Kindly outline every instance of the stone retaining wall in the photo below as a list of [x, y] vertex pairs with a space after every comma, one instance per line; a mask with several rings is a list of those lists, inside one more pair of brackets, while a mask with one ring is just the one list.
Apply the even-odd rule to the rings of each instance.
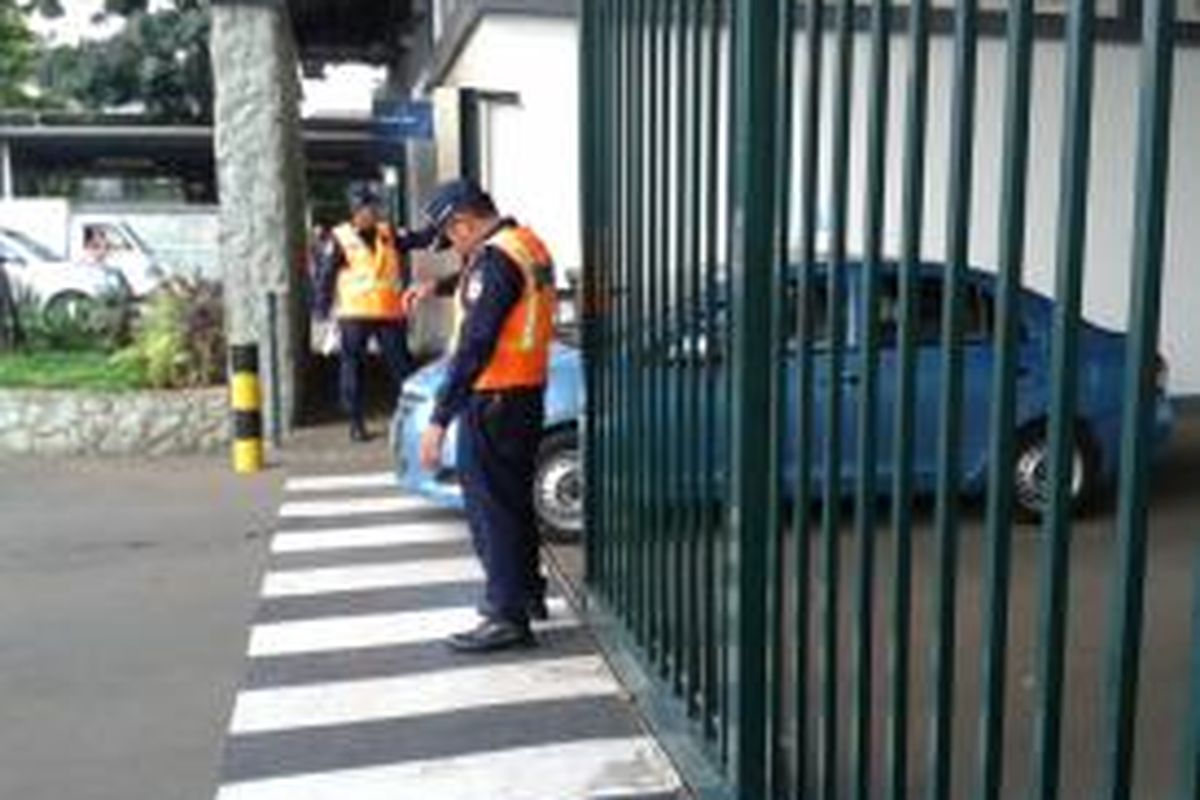
[[81, 391], [8, 389], [0, 390], [0, 453], [59, 455], [138, 455], [149, 456], [217, 451], [229, 442], [230, 415], [226, 388], [219, 387], [198, 390], [172, 391], [93, 392]]

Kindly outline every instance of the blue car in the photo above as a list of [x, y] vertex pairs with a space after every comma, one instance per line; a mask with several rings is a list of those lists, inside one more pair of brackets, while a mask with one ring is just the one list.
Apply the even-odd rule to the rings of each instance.
[[[546, 418], [543, 438], [539, 448], [535, 479], [535, 506], [542, 529], [548, 538], [566, 540], [578, 538], [583, 528], [583, 479], [578, 432], [578, 421], [582, 412], [584, 393], [583, 371], [580, 350], [557, 341], [552, 347], [549, 378], [546, 395]], [[400, 485], [450, 507], [461, 507], [463, 501], [456, 476], [457, 422], [448, 429], [441, 468], [432, 473], [421, 468], [419, 456], [421, 433], [432, 415], [435, 394], [445, 375], [446, 363], [444, 358], [416, 372], [405, 382], [392, 423], [391, 440]]]
[[[1126, 336], [1085, 322], [1079, 332], [1079, 376], [1071, 496], [1074, 510], [1083, 510], [1114, 478], [1118, 461]], [[1046, 504], [1047, 431], [1051, 396], [1051, 340], [1053, 301], [1033, 291], [1021, 291], [1018, 325], [1017, 439], [1013, 478], [1018, 515], [1028, 520], [1039, 518]], [[582, 472], [576, 425], [584, 406], [582, 364], [578, 349], [558, 344], [553, 351], [546, 430], [538, 465], [534, 502], [546, 533], [566, 539], [582, 531]], [[990, 273], [969, 269], [963, 289], [964, 363], [960, 490], [967, 495], [985, 490], [993, 374], [996, 277]], [[939, 346], [945, 265], [925, 264], [919, 270], [916, 290], [917, 326], [915, 452], [915, 489], [928, 493], [935, 488], [942, 354]], [[454, 506], [462, 503], [454, 478], [453, 445], [445, 449], [443, 467], [436, 475], [421, 471], [417, 457], [420, 433], [431, 412], [434, 393], [444, 373], [444, 363], [436, 363], [408, 380], [392, 428], [400, 484]], [[879, 355], [876, 477], [880, 490], [887, 491], [892, 473], [898, 355], [899, 279], [894, 263], [883, 268], [880, 277], [881, 348]], [[851, 262], [843, 272], [845, 350], [841, 373], [842, 479], [848, 491], [857, 475], [856, 450], [860, 371], [862, 266]], [[819, 267], [811, 280], [813, 335], [813, 391], [811, 402], [815, 484], [822, 480], [828, 381], [828, 270]], [[719, 374], [724, 361], [720, 336], [697, 332], [683, 338], [665, 354], [666, 364], [684, 364], [688, 358], [705, 358]], [[1166, 394], [1167, 366], [1160, 357], [1156, 363], [1157, 399], [1155, 439], [1159, 448], [1168, 438], [1174, 416]], [[797, 460], [795, 448], [797, 415], [789, 413], [782, 456], [785, 485], [794, 486]], [[797, 409], [795, 342], [788, 349], [784, 376], [787, 409]], [[725, 416], [723, 392], [715, 397], [717, 418]], [[725, 443], [717, 436], [717, 464], [724, 463]], [[795, 313], [795, 286], [789, 288], [789, 316]], [[718, 474], [713, 479], [722, 486], [725, 476]]]

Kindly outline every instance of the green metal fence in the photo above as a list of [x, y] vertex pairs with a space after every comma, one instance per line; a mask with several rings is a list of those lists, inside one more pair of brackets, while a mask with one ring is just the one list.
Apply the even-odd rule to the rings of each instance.
[[[977, 0], [931, 5], [930, 0], [815, 3], [763, 0], [584, 0], [581, 38], [585, 259], [587, 575], [593, 620], [701, 796], [749, 798], [1060, 797], [1064, 783], [1063, 734], [1069, 607], [1076, 394], [1085, 254], [1096, 18], [1093, 0], [1071, 0], [1062, 28], [1065, 72], [1047, 470], [1047, 508], [1038, 545], [1031, 700], [1015, 715], [1011, 622], [1020, 327], [1017, 319], [1025, 255], [1035, 22], [1034, 0], [1013, 0], [983, 26]], [[1103, 697], [1103, 759], [1089, 767], [1088, 796], [1133, 797], [1142, 631], [1150, 467], [1168, 166], [1174, 15], [1172, 0], [1140, 0], [1140, 126], [1124, 157], [1136, 161], [1128, 348]], [[974, 169], [978, 50], [984, 27], [1006, 50], [1004, 106], [999, 195], [997, 286], [989, 333], [993, 370], [977, 601], [963, 606], [959, 482]], [[925, 260], [941, 259], [936, 502], [924, 518], [914, 491], [920, 286]], [[1192, 698], [1180, 697], [1177, 798], [1200, 798], [1200, 629], [1192, 641]], [[902, 160], [898, 247], [884, 250], [889, 143]], [[947, 95], [930, 97], [930, 49], [934, 34], [952, 41], [952, 79]], [[945, 217], [926, 220], [927, 161], [935, 156], [948, 162]], [[964, 708], [959, 665], [963, 650], [977, 652], [975, 690]], [[930, 114], [946, 114], [946, 152], [929, 153]], [[887, 280], [896, 280], [897, 321], [885, 331], [881, 297]], [[922, 236], [929, 224], [945, 226], [945, 251], [925, 252]], [[862, 201], [860, 251], [851, 252], [851, 196]], [[1006, 744], [1023, 724], [1033, 745], [1019, 759]], [[848, 262], [858, 263], [857, 307], [846, 308]], [[889, 93], [895, 55], [903, 55], [904, 96]], [[861, 175], [851, 176], [852, 139], [864, 136]], [[980, 620], [970, 642], [961, 638], [967, 613]], [[902, 102], [904, 126], [889, 125], [888, 108]], [[925, 555], [918, 582], [914, 573], [917, 546]], [[835, 469], [852, 452], [856, 471]], [[865, 115], [853, 117], [860, 92]]]

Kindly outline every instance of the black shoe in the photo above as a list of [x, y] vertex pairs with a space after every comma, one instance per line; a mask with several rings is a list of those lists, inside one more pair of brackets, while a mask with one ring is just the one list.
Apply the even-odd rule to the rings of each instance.
[[451, 635], [447, 640], [448, 647], [459, 652], [474, 653], [484, 653], [520, 647], [532, 647], [537, 643], [527, 625], [520, 624], [505, 620], [488, 619], [469, 631]]
[[350, 425], [349, 437], [352, 442], [361, 443], [370, 441], [371, 437], [365, 426], [360, 423]]

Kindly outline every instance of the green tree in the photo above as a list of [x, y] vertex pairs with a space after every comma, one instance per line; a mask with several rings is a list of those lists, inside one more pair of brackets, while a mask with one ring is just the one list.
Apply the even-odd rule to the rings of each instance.
[[[208, 45], [209, 9], [205, 0], [175, 0], [169, 8], [152, 11], [148, 0], [106, 0], [103, 15], [120, 15], [126, 21], [119, 31], [107, 39], [84, 42], [77, 46], [58, 46], [43, 53], [38, 70], [40, 83], [49, 94], [64, 99], [69, 106], [88, 111], [137, 110], [162, 121], [181, 122], [209, 121], [213, 96]], [[37, 0], [38, 13], [53, 14], [61, 10], [58, 0]]]
[[33, 76], [36, 57], [36, 39], [28, 27], [26, 18], [14, 0], [0, 0], [0, 109], [27, 107], [35, 103], [29, 92], [29, 85]]

